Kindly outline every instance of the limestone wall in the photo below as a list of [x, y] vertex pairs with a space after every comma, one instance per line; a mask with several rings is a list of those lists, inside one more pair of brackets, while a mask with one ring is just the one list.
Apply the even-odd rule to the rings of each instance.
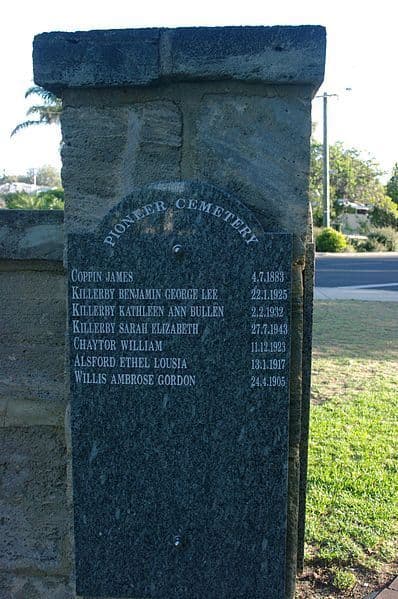
[[0, 599], [66, 599], [74, 596], [69, 581], [71, 568], [70, 551], [70, 533], [71, 511], [67, 504], [66, 485], [67, 464], [64, 421], [65, 416], [64, 353], [65, 312], [65, 277], [62, 265], [62, 246], [63, 212], [0, 210], [1, 371], [0, 384], [1, 462], [0, 479]]

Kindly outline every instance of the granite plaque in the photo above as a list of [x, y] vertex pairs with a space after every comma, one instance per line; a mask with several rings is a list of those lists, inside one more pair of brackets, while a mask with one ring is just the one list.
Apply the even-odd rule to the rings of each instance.
[[226, 193], [208, 185], [186, 182], [151, 185], [128, 196], [107, 215], [94, 234], [68, 236], [70, 374], [77, 595], [162, 599], [284, 599], [288, 444], [291, 236], [260, 225], [253, 212]]

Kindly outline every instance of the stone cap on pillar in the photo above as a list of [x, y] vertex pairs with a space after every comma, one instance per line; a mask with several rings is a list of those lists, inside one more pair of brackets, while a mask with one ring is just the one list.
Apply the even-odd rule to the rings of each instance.
[[326, 32], [323, 26], [251, 26], [247, 27], [200, 27], [169, 29], [163, 28], [131, 29], [43, 33], [35, 37], [33, 49], [34, 79], [37, 84], [57, 94], [68, 88], [105, 88], [147, 86], [173, 81], [195, 81], [228, 80], [273, 84], [310, 85], [315, 92], [323, 80], [326, 44]]

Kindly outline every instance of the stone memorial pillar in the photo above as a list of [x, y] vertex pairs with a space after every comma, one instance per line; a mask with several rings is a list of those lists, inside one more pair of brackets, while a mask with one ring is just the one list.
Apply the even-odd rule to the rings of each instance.
[[323, 78], [326, 33], [322, 27], [245, 27], [121, 30], [41, 34], [34, 42], [35, 83], [63, 97], [63, 182], [65, 190], [65, 260], [69, 284], [68, 311], [70, 420], [72, 457], [76, 588], [77, 595], [162, 599], [293, 598], [298, 555], [302, 553], [308, 415], [313, 253], [308, 195], [310, 119], [311, 100]]

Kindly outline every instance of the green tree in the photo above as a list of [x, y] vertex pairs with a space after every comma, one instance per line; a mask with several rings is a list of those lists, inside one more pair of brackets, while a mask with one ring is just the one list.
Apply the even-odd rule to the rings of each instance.
[[5, 169], [0, 177], [0, 184], [9, 183], [19, 182], [26, 183], [32, 183], [32, 178], [29, 172], [26, 173], [22, 175], [11, 175], [7, 174]]
[[37, 185], [55, 188], [60, 188], [62, 187], [60, 175], [58, 169], [50, 165], [44, 165], [38, 169], [28, 169], [25, 174], [15, 175], [9, 175], [4, 171], [0, 178], [0, 184], [18, 182], [32, 184], [36, 178]]
[[391, 227], [398, 230], [398, 207], [389, 196], [385, 196], [384, 200], [375, 205], [370, 213], [370, 222], [376, 227]]
[[398, 163], [395, 163], [393, 168], [392, 175], [388, 182], [387, 181], [386, 191], [388, 196], [397, 204], [398, 204]]
[[3, 173], [0, 178], [0, 184], [11, 183], [17, 181], [17, 176], [13, 175], [8, 175], [4, 170]]
[[385, 198], [385, 190], [379, 179], [383, 172], [380, 167], [374, 160], [361, 158], [360, 153], [357, 149], [353, 148], [346, 149], [341, 142], [339, 142], [330, 147], [330, 156], [331, 186], [333, 190], [333, 200], [340, 198], [349, 198], [350, 200], [372, 205], [376, 205]]
[[37, 96], [41, 99], [41, 104], [32, 105], [27, 112], [27, 116], [35, 115], [36, 119], [29, 119], [24, 121], [16, 126], [11, 133], [11, 136], [24, 129], [35, 125], [52, 124], [59, 124], [62, 107], [62, 101], [54, 94], [38, 86], [33, 86], [28, 89], [25, 94], [25, 99], [33, 95]]
[[319, 226], [322, 226], [323, 210], [322, 204], [323, 182], [322, 144], [314, 140], [311, 141], [310, 166], [309, 197], [312, 205], [314, 223]]
[[[372, 159], [364, 159], [356, 148], [345, 148], [341, 141], [329, 147], [330, 161], [330, 186], [331, 212], [332, 220], [341, 209], [337, 203], [338, 199], [344, 198], [365, 204], [372, 208], [375, 206], [386, 207], [386, 191], [379, 178], [383, 173], [378, 164]], [[314, 221], [317, 226], [322, 226], [322, 167], [323, 163], [322, 144], [314, 140], [311, 144], [310, 196], [313, 209]]]
[[61, 188], [61, 181], [60, 177], [59, 172], [56, 168], [50, 165], [44, 165], [36, 170], [30, 168], [27, 174], [29, 177], [29, 181], [33, 183], [34, 176], [36, 176], [36, 184], [40, 186], [46, 186], [56, 188]]

